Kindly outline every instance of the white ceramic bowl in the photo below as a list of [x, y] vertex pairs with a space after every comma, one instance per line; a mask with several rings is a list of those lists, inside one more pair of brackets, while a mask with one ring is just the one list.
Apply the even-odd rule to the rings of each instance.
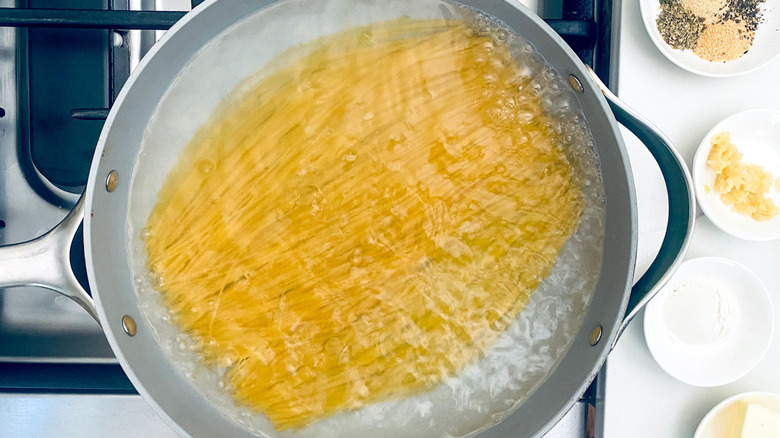
[[[702, 257], [684, 262], [666, 285], [647, 306], [644, 317], [644, 331], [647, 344], [651, 354], [662, 369], [680, 381], [694, 386], [709, 387], [724, 385], [743, 377], [761, 361], [770, 346], [774, 329], [774, 313], [771, 299], [761, 280], [747, 268], [731, 260], [715, 257]], [[735, 298], [735, 323], [723, 338], [714, 343], [695, 345], [682, 342], [672, 334], [666, 319], [666, 301], [684, 278], [700, 276], [713, 278], [732, 291]]]
[[[741, 239], [755, 241], [773, 240], [780, 238], [780, 214], [767, 221], [759, 222], [746, 215], [735, 212], [721, 201], [720, 194], [714, 190], [715, 172], [706, 163], [711, 147], [711, 138], [720, 133], [728, 131], [731, 135], [731, 141], [743, 155], [742, 161], [760, 165], [766, 170], [772, 173], [774, 178], [780, 177], [780, 110], [770, 109], [756, 109], [735, 114], [718, 123], [703, 139], [698, 148], [694, 157], [692, 170], [696, 196], [702, 210], [713, 223], [723, 231]], [[780, 193], [773, 184], [768, 196], [772, 199], [776, 206], [780, 207]], [[710, 188], [709, 194], [705, 190], [705, 186]]]
[[695, 431], [694, 438], [729, 438], [732, 436], [730, 432], [735, 418], [739, 416], [739, 402], [752, 403], [758, 404], [765, 408], [780, 414], [780, 395], [766, 392], [747, 392], [732, 396], [721, 402], [708, 412]]
[[737, 59], [726, 62], [712, 62], [699, 58], [690, 50], [681, 50], [672, 48], [663, 39], [657, 27], [656, 20], [660, 11], [660, 0], [640, 0], [640, 8], [644, 24], [654, 44], [671, 61], [684, 69], [697, 74], [714, 77], [723, 77], [741, 75], [758, 69], [772, 62], [780, 53], [780, 39], [777, 34], [780, 26], [780, 5], [774, 0], [766, 0], [762, 7], [762, 19], [758, 27], [752, 47], [748, 53]]

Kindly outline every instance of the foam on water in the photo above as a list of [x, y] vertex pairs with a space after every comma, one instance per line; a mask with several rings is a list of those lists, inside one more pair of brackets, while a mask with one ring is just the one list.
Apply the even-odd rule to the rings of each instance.
[[[580, 326], [594, 290], [601, 266], [604, 226], [604, 203], [603, 186], [592, 138], [576, 97], [562, 77], [548, 66], [534, 47], [492, 19], [442, 2], [388, 1], [368, 0], [357, 5], [349, 0], [308, 1], [287, 1], [241, 21], [196, 54], [168, 91], [148, 128], [133, 177], [127, 234], [140, 308], [155, 331], [161, 348], [175, 365], [219, 411], [256, 434], [285, 437], [406, 436], [434, 437], [467, 436], [498, 422], [524, 402], [545, 379], [567, 351]], [[222, 371], [201, 367], [199, 354], [191, 348], [193, 341], [170, 323], [171, 317], [147, 272], [141, 234], [165, 177], [184, 147], [222, 99], [262, 67], [278, 53], [290, 47], [348, 27], [403, 16], [415, 18], [450, 18], [465, 15], [474, 27], [508, 43], [528, 80], [524, 83], [540, 98], [551, 121], [550, 130], [566, 151], [586, 201], [582, 220], [575, 234], [565, 244], [550, 275], [538, 287], [523, 310], [485, 356], [431, 390], [402, 400], [379, 403], [324, 419], [303, 430], [276, 432], [265, 417], [236, 406], [221, 382]], [[495, 109], [497, 118], [509, 117], [514, 105], [510, 103]], [[202, 71], [211, 71], [211, 86], [201, 89]], [[225, 67], [225, 58], [239, 60]], [[263, 40], [262, 46], [247, 44]], [[523, 117], [521, 112], [510, 116]]]

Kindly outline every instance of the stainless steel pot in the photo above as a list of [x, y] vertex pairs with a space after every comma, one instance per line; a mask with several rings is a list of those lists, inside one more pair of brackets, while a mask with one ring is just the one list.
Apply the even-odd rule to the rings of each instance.
[[[113, 350], [134, 386], [164, 419], [182, 435], [211, 436], [250, 436], [249, 432], [223, 416], [167, 359], [139, 307], [129, 260], [132, 255], [126, 239], [131, 176], [134, 171], [145, 131], [170, 86], [195, 54], [242, 19], [269, 7], [285, 3], [268, 0], [209, 0], [177, 23], [145, 58], [124, 87], [105, 124], [94, 157], [85, 194], [65, 220], [47, 234], [29, 242], [0, 248], [0, 287], [35, 285], [51, 289], [73, 298], [100, 322]], [[460, 2], [496, 17], [536, 47], [550, 65], [569, 79], [592, 131], [602, 169], [606, 199], [606, 228], [602, 266], [595, 294], [573, 343], [559, 364], [525, 403], [501, 422], [479, 435], [487, 437], [538, 437], [551, 428], [577, 400], [596, 375], [625, 325], [668, 279], [681, 260], [692, 236], [695, 208], [691, 179], [684, 161], [666, 139], [609, 92], [552, 29], [514, 0], [472, 0]], [[637, 236], [635, 195], [628, 160], [614, 116], [642, 139], [658, 162], [666, 181], [669, 204], [668, 226], [659, 256], [632, 288]], [[92, 298], [83, 290], [70, 270], [68, 251], [74, 235], [83, 219], [85, 248]], [[229, 60], [216, 60], [214, 65], [229, 64]], [[310, 12], [304, 6], [299, 13]]]

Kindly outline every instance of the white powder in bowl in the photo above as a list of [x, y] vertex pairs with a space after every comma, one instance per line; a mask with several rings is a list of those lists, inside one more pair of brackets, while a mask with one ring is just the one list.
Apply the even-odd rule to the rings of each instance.
[[704, 19], [707, 24], [715, 22], [722, 11], [723, 12], [727, 7], [727, 2], [724, 0], [682, 0], [681, 3], [684, 8], [687, 9], [695, 15]]
[[664, 303], [665, 322], [671, 338], [682, 343], [692, 345], [706, 345], [715, 343], [725, 338], [736, 324], [738, 319], [738, 302], [734, 292], [719, 281], [713, 278], [704, 276], [690, 276], [677, 281], [672, 292], [668, 295]]

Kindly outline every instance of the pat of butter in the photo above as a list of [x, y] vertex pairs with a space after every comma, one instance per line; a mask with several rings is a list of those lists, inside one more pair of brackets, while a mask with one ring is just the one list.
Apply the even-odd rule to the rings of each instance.
[[733, 423], [732, 432], [729, 438], [776, 438], [780, 437], [780, 414], [763, 406], [753, 403], [744, 403], [740, 412]]
[[743, 425], [741, 438], [776, 438], [780, 437], [780, 414], [757, 404], [748, 404], [746, 411], [744, 424]]

